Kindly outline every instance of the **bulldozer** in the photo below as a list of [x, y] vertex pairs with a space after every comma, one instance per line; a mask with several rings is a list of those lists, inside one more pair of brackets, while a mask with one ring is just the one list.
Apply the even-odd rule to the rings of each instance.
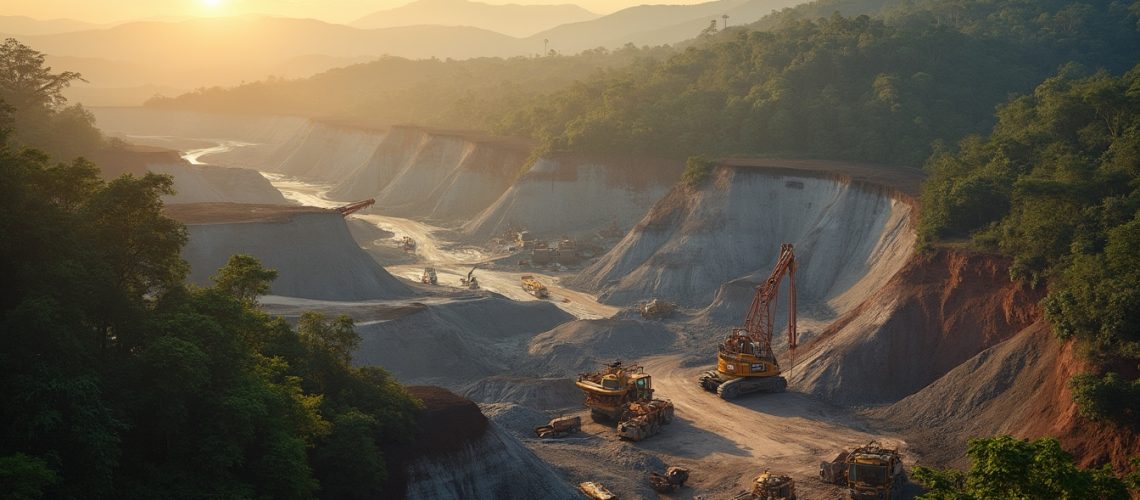
[[844, 451], [830, 462], [820, 462], [820, 478], [825, 482], [846, 487], [849, 497], [855, 499], [893, 499], [899, 497], [906, 477], [901, 455], [896, 449], [884, 447], [876, 441], [872, 441], [868, 444], [857, 448], [850, 452]]
[[654, 391], [652, 387], [651, 376], [645, 373], [643, 367], [636, 365], [626, 366], [619, 360], [604, 366], [603, 371], [579, 374], [576, 386], [584, 392], [586, 397], [585, 405], [591, 409], [592, 416], [598, 420], [619, 420], [631, 402], [652, 400]]
[[540, 282], [532, 275], [523, 275], [521, 278], [522, 288], [529, 293], [540, 299], [549, 298], [549, 293], [547, 287]]
[[785, 274], [789, 277], [789, 296], [788, 345], [793, 361], [797, 338], [796, 329], [796, 294], [795, 281], [796, 263], [792, 244], [783, 244], [775, 267], [767, 280], [758, 286], [743, 326], [732, 329], [718, 347], [716, 369], [706, 371], [699, 376], [698, 382], [701, 387], [727, 400], [752, 392], [785, 392], [787, 384], [772, 348], [773, 324], [773, 314], [780, 284]]
[[767, 469], [753, 480], [751, 491], [743, 492], [734, 497], [733, 500], [796, 500], [795, 481], [790, 476], [772, 473]]

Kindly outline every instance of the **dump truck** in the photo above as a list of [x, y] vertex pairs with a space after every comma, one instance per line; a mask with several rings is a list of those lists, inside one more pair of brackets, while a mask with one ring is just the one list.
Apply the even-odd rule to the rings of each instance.
[[425, 267], [421, 276], [421, 283], [434, 285], [438, 283], [438, 279], [436, 269], [433, 267]]
[[669, 317], [676, 310], [676, 305], [666, 301], [655, 298], [641, 305], [640, 312], [645, 319], [663, 319]]
[[521, 278], [521, 283], [524, 290], [538, 298], [549, 298], [549, 293], [547, 287], [540, 282], [532, 275], [523, 275]]
[[590, 408], [592, 417], [596, 420], [616, 421], [621, 418], [630, 403], [642, 401], [651, 401], [654, 393], [651, 376], [645, 373], [643, 367], [636, 365], [627, 366], [619, 360], [604, 366], [602, 371], [579, 374], [576, 385], [586, 396], [585, 405]]
[[416, 241], [409, 236], [405, 236], [402, 238], [401, 247], [405, 252], [411, 252], [415, 251], [416, 247]]
[[674, 414], [674, 405], [669, 401], [657, 399], [634, 402], [629, 404], [617, 426], [617, 431], [620, 439], [632, 441], [640, 441], [656, 434], [661, 431], [662, 426], [671, 422]]
[[660, 493], [673, 493], [678, 489], [683, 487], [685, 482], [688, 480], [690, 474], [688, 469], [680, 467], [669, 467], [664, 475], [656, 472], [651, 472], [649, 479], [651, 487], [656, 491]]
[[548, 424], [535, 427], [535, 432], [538, 437], [546, 439], [553, 438], [561, 438], [578, 431], [581, 427], [581, 418], [577, 416], [571, 417], [561, 417], [550, 420]]
[[857, 448], [850, 452], [844, 451], [830, 462], [820, 462], [820, 478], [826, 482], [846, 487], [849, 497], [855, 499], [894, 499], [900, 496], [906, 477], [901, 455], [896, 449], [884, 447], [876, 441], [872, 441], [868, 444]]
[[751, 491], [743, 492], [734, 497], [733, 500], [796, 500], [795, 481], [790, 476], [772, 473], [766, 469], [752, 481]]
[[701, 387], [727, 400], [751, 392], [785, 392], [788, 382], [781, 374], [781, 370], [772, 347], [774, 309], [781, 282], [785, 275], [789, 276], [788, 333], [788, 347], [794, 359], [797, 338], [796, 329], [796, 297], [795, 274], [797, 265], [791, 244], [783, 244], [776, 264], [768, 280], [758, 286], [742, 327], [733, 328], [718, 347], [716, 369], [703, 372], [696, 380]]

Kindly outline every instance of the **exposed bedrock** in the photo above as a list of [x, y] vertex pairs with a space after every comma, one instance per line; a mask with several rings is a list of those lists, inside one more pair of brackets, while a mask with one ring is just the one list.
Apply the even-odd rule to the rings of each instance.
[[914, 233], [910, 225], [912, 207], [889, 188], [853, 182], [844, 176], [814, 176], [809, 173], [784, 173], [749, 167], [723, 166], [714, 169], [708, 182], [697, 188], [680, 184], [653, 206], [647, 215], [614, 248], [583, 271], [572, 284], [600, 293], [602, 302], [625, 305], [660, 296], [688, 307], [707, 308], [706, 315], [717, 323], [739, 321], [753, 294], [753, 287], [768, 277], [782, 243], [794, 243], [798, 263], [797, 286], [801, 309], [815, 312], [822, 320], [859, 304], [867, 292], [880, 287], [904, 264], [913, 251]]

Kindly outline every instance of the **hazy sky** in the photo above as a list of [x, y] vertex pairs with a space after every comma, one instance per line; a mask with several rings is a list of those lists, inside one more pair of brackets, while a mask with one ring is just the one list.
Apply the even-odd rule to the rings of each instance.
[[[21, 15], [41, 19], [68, 18], [89, 22], [104, 23], [145, 18], [247, 14], [266, 14], [287, 17], [309, 17], [332, 22], [349, 22], [374, 11], [410, 3], [410, 0], [0, 0], [0, 15]], [[554, 4], [575, 3], [597, 13], [607, 13], [637, 4], [685, 4], [700, 3], [704, 0], [479, 0], [490, 4]]]

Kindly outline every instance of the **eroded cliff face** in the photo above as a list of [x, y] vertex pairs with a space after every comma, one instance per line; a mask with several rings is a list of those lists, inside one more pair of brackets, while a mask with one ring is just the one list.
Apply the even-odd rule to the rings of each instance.
[[1023, 283], [1010, 281], [1005, 262], [997, 257], [947, 251], [931, 256], [916, 256], [882, 288], [867, 296], [864, 302], [832, 323], [809, 344], [800, 349], [790, 381], [798, 390], [813, 393], [842, 404], [862, 405], [892, 403], [921, 389], [978, 353], [1008, 338], [1035, 321], [1042, 291], [1028, 289]]
[[885, 190], [852, 184], [848, 179], [777, 173], [754, 168], [722, 166], [700, 187], [678, 186], [653, 206], [646, 216], [610, 251], [583, 271], [573, 283], [600, 293], [603, 301], [615, 304], [628, 304], [658, 296], [694, 308], [709, 308], [703, 313], [716, 323], [737, 320], [752, 298], [754, 285], [766, 279], [783, 243], [793, 243], [798, 261], [797, 287], [801, 305], [843, 311], [852, 307], [850, 296], [857, 291], [875, 289], [897, 272], [913, 250], [914, 233], [909, 224], [912, 208]]
[[[389, 455], [398, 467], [392, 475], [394, 486], [410, 499], [521, 498], [540, 498], [565, 499], [578, 498], [579, 494], [556, 472], [519, 442], [517, 438], [487, 420], [475, 403], [439, 387], [409, 387], [410, 393], [425, 403], [417, 419], [418, 431], [413, 445], [391, 450]], [[392, 491], [398, 498], [400, 491]]]
[[553, 240], [563, 235], [572, 237], [590, 235], [613, 224], [620, 228], [630, 228], [676, 182], [684, 166], [679, 162], [634, 158], [572, 156], [568, 155], [539, 159], [489, 206], [461, 228], [462, 235], [471, 240], [484, 241], [510, 228], [527, 229], [539, 239]]
[[803, 360], [790, 372], [793, 387], [848, 405], [881, 405], [864, 413], [909, 436], [910, 445], [930, 462], [966, 467], [965, 449], [969, 438], [1006, 434], [1027, 438], [1054, 436], [1084, 465], [1110, 463], [1123, 471], [1130, 457], [1140, 452], [1140, 438], [1133, 431], [1080, 418], [1066, 381], [1086, 367], [1072, 342], [1060, 342], [1043, 319], [1039, 303], [1046, 292], [1009, 279], [1007, 259], [963, 251], [946, 250], [915, 256], [885, 287], [855, 309], [838, 319], [813, 341], [799, 350]]
[[508, 189], [523, 169], [529, 153], [530, 143], [406, 127], [391, 127], [366, 163], [346, 176], [336, 177], [335, 187], [328, 193], [332, 198], [343, 199], [375, 198], [377, 202], [375, 210], [390, 215], [419, 218], [452, 225], [460, 224], [470, 219], [488, 206]]

